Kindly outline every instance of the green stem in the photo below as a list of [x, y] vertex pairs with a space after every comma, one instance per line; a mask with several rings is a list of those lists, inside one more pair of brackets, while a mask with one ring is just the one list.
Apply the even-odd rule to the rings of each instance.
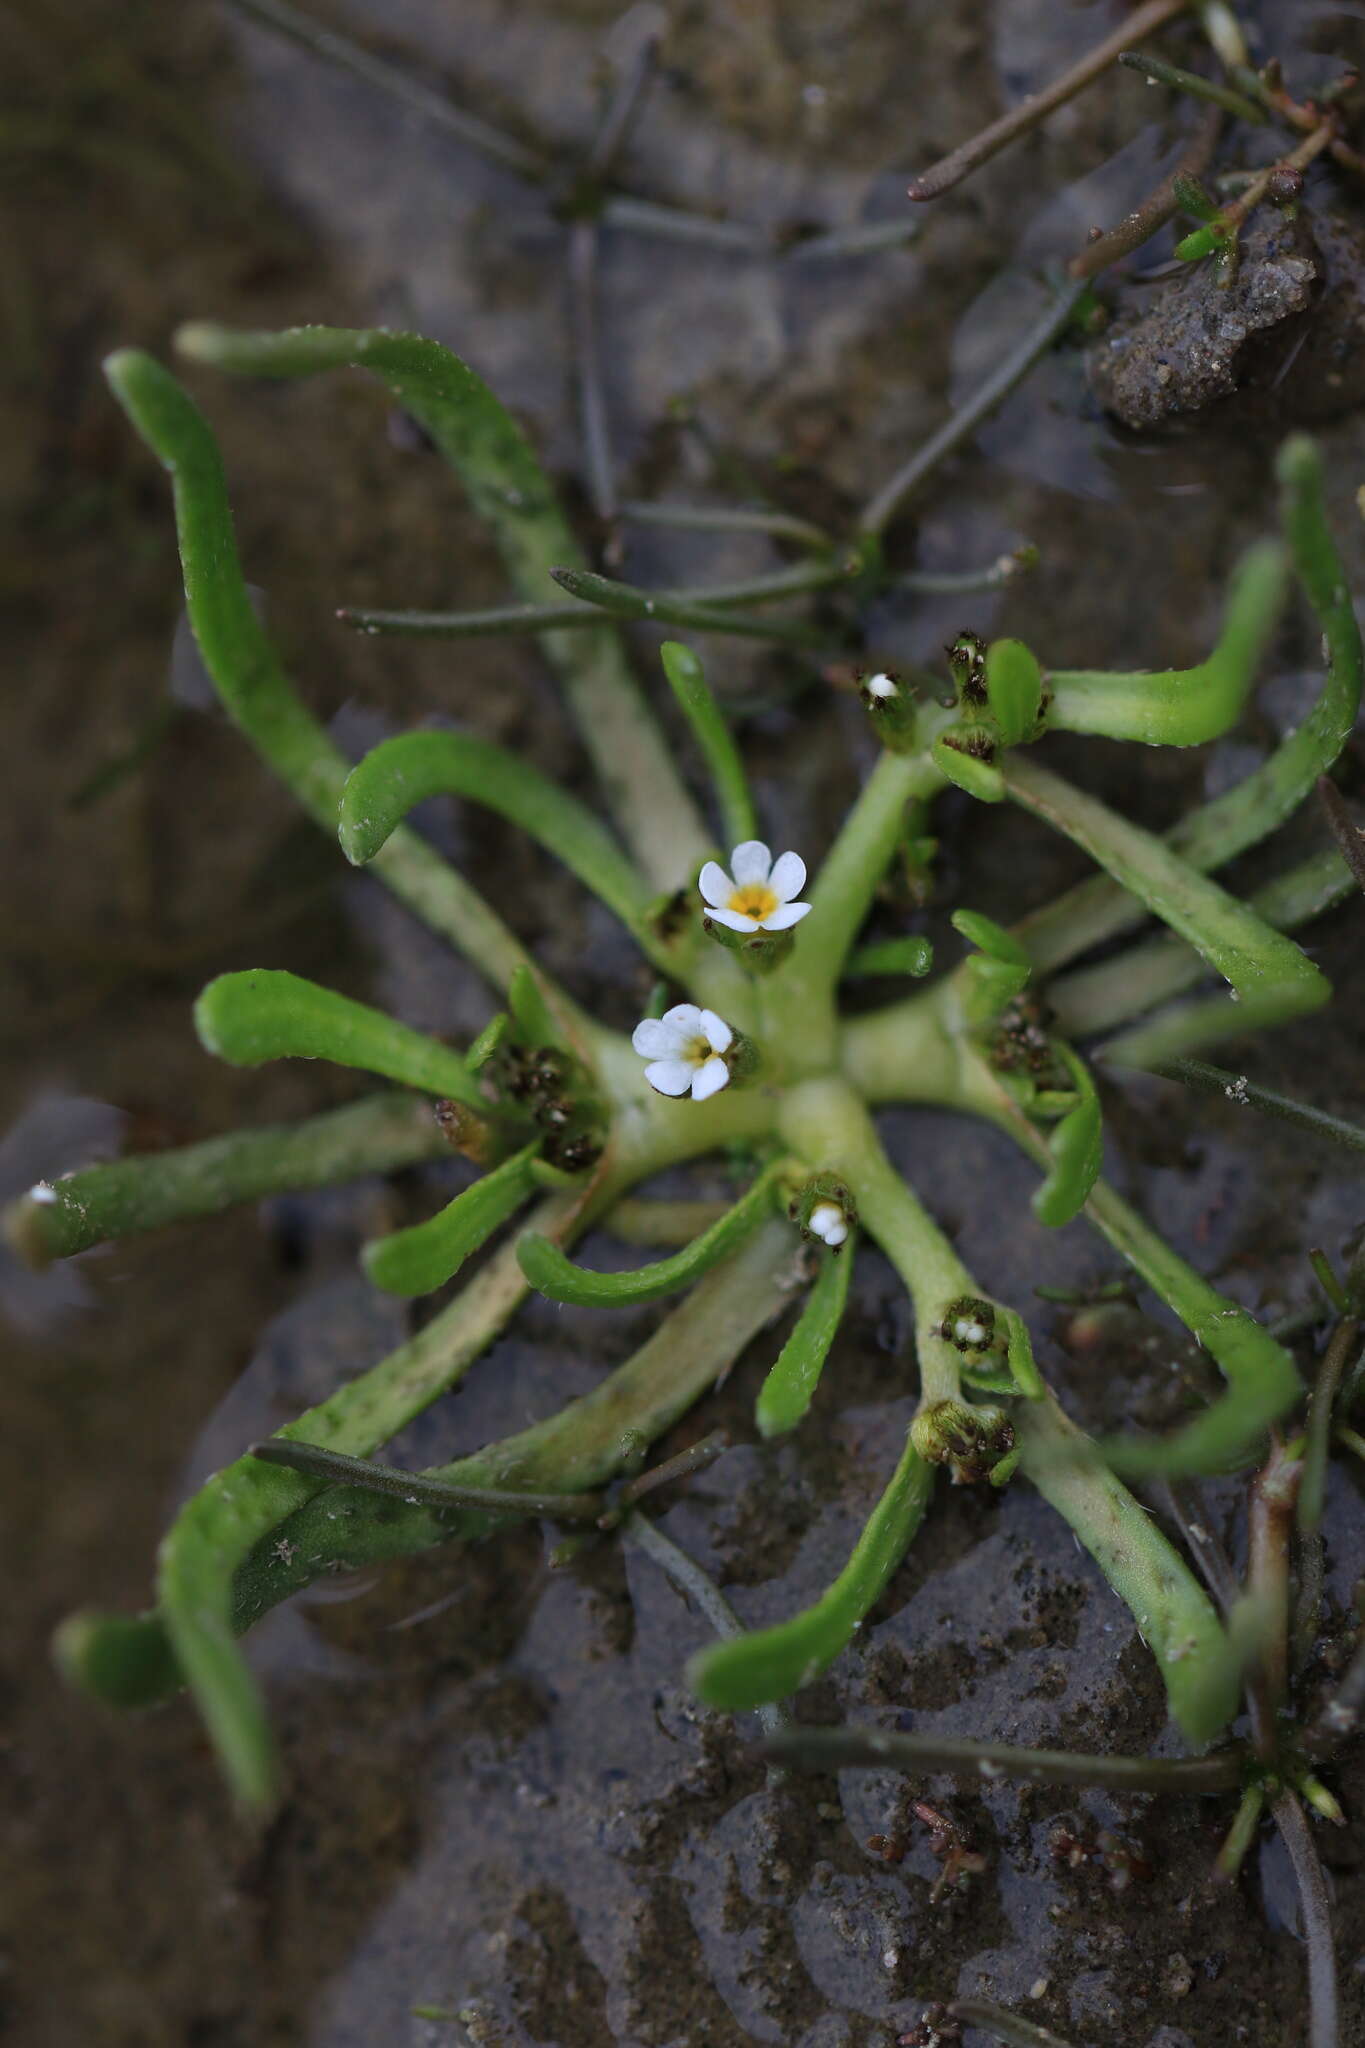
[[1190, 1741], [1201, 1745], [1213, 1740], [1237, 1711], [1240, 1690], [1238, 1666], [1211, 1601], [1151, 1518], [1115, 1476], [1097, 1446], [1076, 1429], [1050, 1395], [1015, 1410], [1021, 1468], [1044, 1498], [1067, 1521], [1133, 1615], [1162, 1672], [1173, 1716]]
[[788, 1092], [781, 1109], [781, 1130], [786, 1140], [814, 1166], [846, 1180], [856, 1200], [859, 1220], [881, 1247], [905, 1283], [914, 1304], [922, 1407], [960, 1397], [960, 1352], [939, 1332], [945, 1311], [956, 1299], [979, 1294], [979, 1288], [945, 1237], [888, 1160], [862, 1102], [844, 1081], [829, 1077], [804, 1082]]
[[1350, 1123], [1267, 1088], [1245, 1077], [1193, 1059], [1177, 1059], [1156, 1071], [1206, 1095], [1218, 1096], [1267, 1114], [1314, 1135], [1359, 1152], [1365, 1151], [1365, 1127]]
[[[202, 322], [181, 330], [176, 343], [190, 357], [239, 374], [288, 378], [346, 366], [372, 371], [427, 430], [460, 477], [475, 509], [490, 527], [516, 591], [529, 603], [543, 597], [552, 566], [581, 561], [579, 548], [539, 464], [521, 431], [479, 378], [450, 351], [419, 336], [307, 326], [276, 334], [237, 332]], [[550, 630], [541, 637], [548, 659], [562, 677], [571, 710], [623, 835], [657, 889], [674, 888], [708, 851], [707, 835], [673, 764], [666, 742], [640, 696], [616, 637], [607, 631], [563, 636]]]
[[1132, 51], [1123, 51], [1117, 62], [1153, 83], [1162, 85], [1209, 103], [1236, 118], [1258, 126], [1266, 122], [1265, 108], [1228, 87], [1159, 58]]
[[826, 1067], [833, 1055], [835, 1028], [834, 995], [847, 956], [864, 922], [902, 834], [907, 804], [933, 796], [946, 785], [940, 772], [924, 751], [910, 754], [883, 752], [814, 880], [810, 895], [812, 910], [799, 932], [791, 958], [773, 975], [766, 997], [773, 1009], [801, 1015], [803, 1022], [797, 1054], [813, 1068]]
[[[123, 350], [105, 360], [105, 375], [133, 425], [171, 475], [188, 617], [204, 663], [230, 716], [307, 812], [330, 835], [334, 833], [342, 788], [350, 766], [294, 692], [250, 603], [241, 572], [218, 448], [206, 421], [180, 386], [158, 363], [137, 351]], [[527, 957], [518, 942], [472, 888], [414, 834], [403, 833], [386, 850], [376, 870], [398, 898], [464, 954], [499, 987]]]
[[104, 1241], [142, 1233], [288, 1190], [326, 1186], [367, 1174], [385, 1172], [449, 1153], [429, 1103], [402, 1090], [376, 1095], [295, 1124], [240, 1131], [180, 1149], [131, 1157], [83, 1170], [37, 1187], [5, 1212], [5, 1231], [27, 1262], [40, 1267]]

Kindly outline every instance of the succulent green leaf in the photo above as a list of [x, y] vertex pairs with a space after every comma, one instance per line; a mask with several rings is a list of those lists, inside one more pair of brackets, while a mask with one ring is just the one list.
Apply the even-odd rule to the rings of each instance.
[[1010, 797], [1077, 843], [1114, 878], [1190, 943], [1242, 997], [1282, 997], [1294, 1011], [1309, 1011], [1327, 1001], [1332, 990], [1325, 977], [1292, 940], [1270, 927], [1250, 908], [1175, 855], [1165, 843], [1017, 753], [1009, 757], [1002, 771]]
[[840, 1249], [823, 1253], [820, 1268], [797, 1323], [763, 1382], [754, 1415], [760, 1432], [766, 1439], [796, 1427], [811, 1404], [832, 1342], [845, 1311], [857, 1234], [852, 1232]]
[[[1360, 703], [1365, 660], [1345, 571], [1324, 513], [1320, 454], [1313, 440], [1299, 434], [1284, 442], [1277, 461], [1282, 525], [1298, 579], [1321, 625], [1329, 662], [1323, 688], [1307, 716], [1248, 777], [1179, 821], [1165, 838], [1168, 848], [1201, 872], [1212, 871], [1270, 834], [1299, 804], [1338, 756], [1355, 723]], [[1105, 877], [1095, 877], [1077, 886], [1027, 922], [1026, 933], [1039, 972], [1047, 971], [1141, 921], [1141, 910], [1127, 890]]]
[[[141, 436], [171, 475], [188, 618], [204, 664], [230, 717], [316, 822], [329, 834], [335, 830], [338, 802], [349, 765], [295, 693], [250, 602], [242, 576], [219, 450], [205, 419], [175, 379], [152, 358], [132, 349], [108, 357], [104, 366], [111, 389]], [[523, 956], [522, 947], [471, 887], [415, 835], [405, 834], [386, 851], [377, 871], [401, 901], [460, 949], [495, 983], [502, 983]]]
[[932, 970], [934, 956], [933, 943], [925, 937], [912, 936], [872, 943], [857, 949], [851, 954], [844, 968], [844, 979], [868, 978], [878, 976], [906, 976], [922, 979]]
[[647, 883], [601, 823], [574, 797], [504, 748], [466, 733], [419, 731], [393, 737], [377, 746], [350, 772], [341, 795], [339, 837], [347, 858], [357, 865], [373, 859], [405, 816], [417, 805], [435, 795], [455, 795], [483, 804], [524, 829], [601, 898], [634, 931], [650, 895]]
[[[533, 1049], [559, 1043], [560, 1033], [536, 970], [528, 966], [517, 970], [510, 982], [508, 992], [510, 1018], [521, 1043]], [[496, 1045], [490, 1045], [481, 1055], [480, 1065], [485, 1061]], [[468, 1063], [472, 1068], [475, 1064], [472, 1055]]]
[[1050, 678], [1051, 698], [1046, 723], [1051, 727], [1158, 745], [1197, 745], [1224, 733], [1240, 715], [1259, 663], [1282, 614], [1289, 581], [1288, 555], [1282, 543], [1265, 541], [1248, 550], [1233, 575], [1219, 641], [1205, 661], [1187, 670], [1117, 674], [1083, 671], [1055, 671]]
[[437, 1096], [454, 1098], [486, 1112], [489, 1107], [460, 1054], [374, 1009], [286, 971], [259, 969], [222, 975], [206, 986], [195, 1007], [195, 1024], [205, 1048], [233, 1065], [252, 1066], [283, 1057], [319, 1058], [375, 1073]]
[[[581, 561], [579, 545], [535, 455], [519, 426], [475, 372], [441, 344], [412, 334], [310, 326], [273, 333], [235, 331], [211, 323], [194, 323], [177, 334], [177, 345], [188, 357], [246, 376], [294, 377], [350, 366], [371, 372], [427, 431], [460, 478], [477, 513], [488, 523], [518, 595], [531, 604], [544, 598], [551, 565]], [[604, 631], [560, 635], [551, 629], [541, 642], [563, 680], [571, 710], [623, 834], [656, 889], [675, 885], [676, 876], [706, 857], [709, 839], [676, 770], [667, 745], [638, 691], [615, 635]]]
[[906, 1450], [843, 1571], [818, 1602], [786, 1621], [701, 1650], [689, 1661], [687, 1676], [698, 1696], [710, 1706], [734, 1712], [778, 1700], [813, 1682], [837, 1659], [880, 1596], [920, 1527], [932, 1492], [935, 1472], [907, 1439]]
[[945, 778], [979, 801], [993, 803], [1003, 801], [1006, 792], [999, 768], [993, 759], [986, 759], [971, 750], [971, 744], [980, 744], [980, 736], [993, 741], [994, 729], [978, 722], [950, 727], [935, 738], [931, 751], [934, 764]]
[[522, 1270], [532, 1287], [551, 1299], [578, 1306], [612, 1307], [650, 1301], [680, 1290], [736, 1250], [772, 1210], [776, 1183], [790, 1168], [780, 1159], [767, 1167], [726, 1213], [682, 1250], [664, 1259], [627, 1272], [596, 1272], [576, 1265], [548, 1238], [528, 1231], [518, 1242], [517, 1251]]
[[1056, 1049], [1071, 1073], [1079, 1100], [1052, 1129], [1047, 1143], [1052, 1166], [1032, 1198], [1032, 1207], [1040, 1222], [1056, 1228], [1075, 1218], [1086, 1202], [1101, 1170], [1103, 1149], [1101, 1108], [1094, 1082], [1086, 1066], [1069, 1047], [1057, 1041]]
[[1163, 1440], [1124, 1435], [1106, 1443], [1105, 1454], [1113, 1468], [1128, 1477], [1185, 1476], [1227, 1469], [1244, 1461], [1259, 1447], [1267, 1429], [1293, 1407], [1303, 1389], [1292, 1356], [1255, 1318], [1206, 1282], [1103, 1181], [1098, 1181], [1088, 1202], [1088, 1215], [1212, 1356], [1229, 1384], [1226, 1392], [1188, 1423]]
[[1004, 746], [1011, 747], [1033, 738], [1039, 728], [1044, 692], [1042, 673], [1035, 657], [1025, 644], [1013, 638], [994, 641], [988, 648], [985, 660], [985, 679], [988, 700]]
[[429, 1107], [406, 1092], [392, 1090], [291, 1125], [241, 1130], [197, 1144], [92, 1166], [40, 1186], [4, 1211], [4, 1230], [22, 1258], [37, 1268], [101, 1242], [147, 1232], [186, 1218], [212, 1214], [277, 1192], [329, 1185], [369, 1173], [392, 1170], [443, 1154], [447, 1148]]
[[724, 844], [727, 849], [757, 837], [757, 822], [745, 772], [736, 744], [714, 695], [706, 681], [701, 661], [692, 649], [677, 641], [666, 641], [660, 649], [662, 665], [677, 702], [685, 714], [706, 763], [719, 806]]
[[366, 1244], [361, 1255], [368, 1278], [385, 1291], [408, 1297], [430, 1293], [452, 1279], [467, 1258], [482, 1247], [489, 1237], [518, 1210], [536, 1185], [530, 1169], [538, 1146], [531, 1144], [473, 1183], [437, 1214], [423, 1222]]
[[1023, 1397], [1030, 1400], [1041, 1399], [1046, 1389], [1034, 1359], [1030, 1333], [1026, 1321], [1016, 1310], [1004, 1305], [997, 1305], [997, 1312], [1004, 1321], [1008, 1339], [1007, 1360], [1014, 1389]]
[[1207, 1595], [1158, 1526], [1107, 1465], [1099, 1447], [1083, 1435], [1051, 1397], [1015, 1409], [1022, 1470], [1050, 1505], [1067, 1521], [1130, 1611], [1162, 1672], [1173, 1717], [1191, 1742], [1202, 1746], [1214, 1739], [1239, 1709], [1240, 1665]]

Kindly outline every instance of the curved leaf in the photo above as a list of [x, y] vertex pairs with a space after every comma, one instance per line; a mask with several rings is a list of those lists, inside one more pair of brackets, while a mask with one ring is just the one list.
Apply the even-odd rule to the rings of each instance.
[[429, 1293], [446, 1284], [499, 1227], [515, 1213], [535, 1186], [531, 1170], [539, 1139], [467, 1187], [442, 1210], [424, 1222], [368, 1243], [361, 1254], [368, 1277], [383, 1290], [410, 1298]]
[[195, 1024], [205, 1048], [233, 1065], [252, 1066], [285, 1057], [322, 1058], [340, 1065], [363, 1069], [441, 1097], [452, 1097], [487, 1113], [489, 1105], [459, 1054], [377, 1010], [284, 970], [256, 969], [222, 975], [206, 986], [195, 1006]]

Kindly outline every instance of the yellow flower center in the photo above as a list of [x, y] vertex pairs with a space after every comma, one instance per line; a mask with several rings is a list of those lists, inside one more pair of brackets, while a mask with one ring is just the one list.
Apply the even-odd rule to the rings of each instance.
[[765, 883], [753, 883], [734, 889], [729, 898], [727, 907], [732, 911], [752, 918], [760, 922], [779, 908], [779, 900], [771, 888]]
[[684, 1062], [699, 1068], [705, 1064], [713, 1055], [712, 1047], [704, 1035], [698, 1033], [684, 1047], [679, 1055]]

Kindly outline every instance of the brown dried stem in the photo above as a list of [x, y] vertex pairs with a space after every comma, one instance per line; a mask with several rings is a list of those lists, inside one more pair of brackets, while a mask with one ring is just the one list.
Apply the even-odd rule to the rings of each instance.
[[1121, 52], [1154, 33], [1188, 8], [1189, 0], [1147, 0], [1114, 31], [1040, 93], [1030, 96], [917, 178], [908, 189], [911, 200], [924, 202], [942, 195], [1021, 136], [1033, 129], [1115, 63]]
[[1208, 110], [1178, 162], [1146, 200], [1105, 233], [1100, 233], [1068, 263], [1068, 275], [1077, 280], [1090, 280], [1117, 261], [1143, 245], [1180, 210], [1174, 189], [1177, 178], [1201, 178], [1212, 160], [1221, 126], [1221, 112], [1216, 106]]

